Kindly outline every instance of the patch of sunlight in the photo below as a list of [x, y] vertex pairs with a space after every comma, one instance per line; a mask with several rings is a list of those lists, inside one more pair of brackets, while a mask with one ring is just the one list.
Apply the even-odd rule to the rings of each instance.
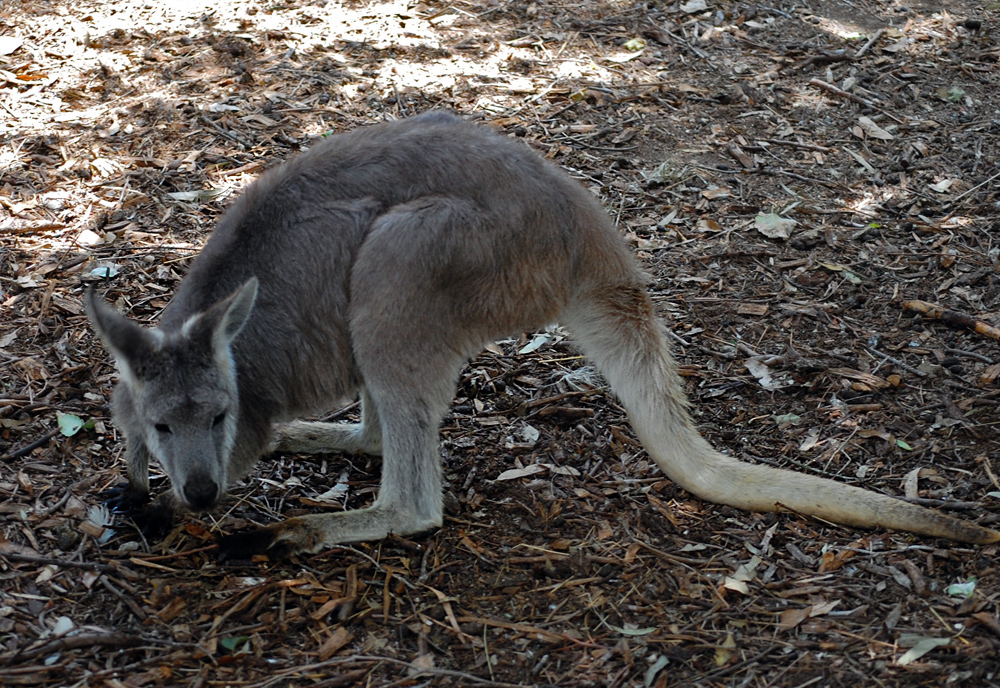
[[818, 21], [817, 26], [824, 31], [837, 36], [845, 40], [858, 40], [866, 37], [866, 31], [860, 26], [854, 23], [840, 20], [836, 20], [826, 17], [817, 17]]

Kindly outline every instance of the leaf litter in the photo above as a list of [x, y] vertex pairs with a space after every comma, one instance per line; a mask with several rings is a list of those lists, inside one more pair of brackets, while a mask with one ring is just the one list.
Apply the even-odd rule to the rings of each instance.
[[[50, 3], [23, 0], [0, 7], [0, 487], [0, 681], [5, 685], [580, 685], [1000, 685], [997, 552], [878, 531], [863, 533], [789, 515], [749, 514], [700, 502], [670, 483], [645, 457], [615, 399], [563, 338], [535, 332], [491, 347], [463, 373], [454, 407], [442, 430], [449, 517], [443, 530], [424, 538], [360, 544], [286, 561], [220, 566], [213, 557], [212, 536], [284, 516], [369, 504], [377, 487], [379, 461], [366, 457], [277, 457], [264, 463], [218, 514], [181, 523], [163, 542], [145, 542], [128, 523], [100, 510], [101, 492], [121, 481], [120, 441], [106, 415], [116, 372], [84, 321], [81, 292], [93, 284], [143, 322], [154, 322], [230, 196], [264, 170], [333, 132], [442, 106], [494, 125], [562, 165], [600, 196], [652, 276], [652, 294], [678, 340], [677, 353], [700, 424], [714, 445], [738, 455], [877, 489], [994, 524], [998, 523], [996, 345], [996, 180], [997, 9], [951, 2], [947, 12], [871, 0], [767, 8], [726, 2], [644, 3], [314, 3]], [[768, 390], [746, 367], [755, 356], [768, 376], [788, 383]], [[756, 218], [770, 214], [779, 237], [759, 233]], [[907, 312], [903, 300], [931, 305]]]

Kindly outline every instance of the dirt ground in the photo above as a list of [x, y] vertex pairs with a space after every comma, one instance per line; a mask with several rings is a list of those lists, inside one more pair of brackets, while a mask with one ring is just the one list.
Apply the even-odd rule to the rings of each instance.
[[[146, 542], [129, 522], [101, 510], [102, 491], [122, 481], [122, 443], [109, 419], [109, 398], [118, 374], [82, 314], [82, 293], [90, 285], [138, 320], [153, 323], [220, 214], [259, 173], [332, 133], [442, 107], [498, 128], [560, 164], [600, 197], [652, 276], [651, 293], [671, 327], [698, 422], [713, 445], [742, 458], [836, 478], [994, 525], [1000, 520], [1000, 342], [1000, 242], [997, 140], [1000, 127], [998, 4], [825, 0], [774, 3], [461, 0], [421, 2], [79, 0], [75, 3], [6, 0], [0, 14], [0, 684], [43, 686], [795, 686], [1000, 686], [1000, 575], [996, 546], [973, 547], [885, 531], [857, 531], [790, 514], [755, 515], [702, 502], [665, 480], [638, 445], [617, 402], [556, 329], [497, 343], [466, 370], [441, 436], [451, 515], [439, 533], [342, 548], [284, 561], [216, 562], [213, 536], [291, 515], [365, 505], [378, 487], [379, 463], [367, 456], [272, 457], [225, 502], [223, 512], [182, 522], [163, 542]], [[937, 314], [911, 300], [956, 311]]]

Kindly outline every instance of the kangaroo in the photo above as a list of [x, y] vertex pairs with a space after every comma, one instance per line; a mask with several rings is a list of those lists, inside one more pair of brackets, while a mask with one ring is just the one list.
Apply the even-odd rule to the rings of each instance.
[[[268, 452], [361, 452], [383, 456], [379, 495], [368, 508], [294, 518], [220, 539], [220, 557], [241, 559], [257, 552], [283, 556], [343, 543], [417, 534], [443, 526], [443, 505], [437, 431], [452, 401], [462, 366], [492, 340], [558, 322], [565, 325], [620, 398], [641, 444], [671, 480], [701, 499], [754, 511], [788, 510], [851, 526], [892, 528], [969, 543], [997, 542], [998, 532], [887, 496], [833, 481], [741, 461], [715, 451], [694, 427], [665, 332], [646, 291], [647, 279], [595, 196], [521, 143], [440, 112], [333, 136], [254, 182], [223, 217], [154, 328], [140, 327], [88, 291], [86, 304], [91, 323], [112, 354], [120, 371], [112, 413], [126, 440], [127, 482], [110, 500], [154, 532], [168, 529], [177, 511], [207, 511]], [[300, 421], [358, 393], [361, 399], [360, 424]], [[173, 488], [148, 507], [150, 458], [159, 460]]]

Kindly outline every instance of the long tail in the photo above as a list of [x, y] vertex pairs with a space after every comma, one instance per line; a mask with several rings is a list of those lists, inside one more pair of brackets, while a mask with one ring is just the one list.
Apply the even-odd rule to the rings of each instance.
[[715, 451], [696, 429], [688, 413], [687, 403], [665, 333], [643, 287], [616, 287], [581, 296], [564, 316], [585, 354], [598, 366], [622, 401], [636, 433], [646, 450], [670, 479], [701, 499], [753, 511], [789, 510], [850, 526], [883, 527], [978, 544], [1000, 541], [998, 532], [887, 496], [831, 480], [760, 465], [745, 463]]

